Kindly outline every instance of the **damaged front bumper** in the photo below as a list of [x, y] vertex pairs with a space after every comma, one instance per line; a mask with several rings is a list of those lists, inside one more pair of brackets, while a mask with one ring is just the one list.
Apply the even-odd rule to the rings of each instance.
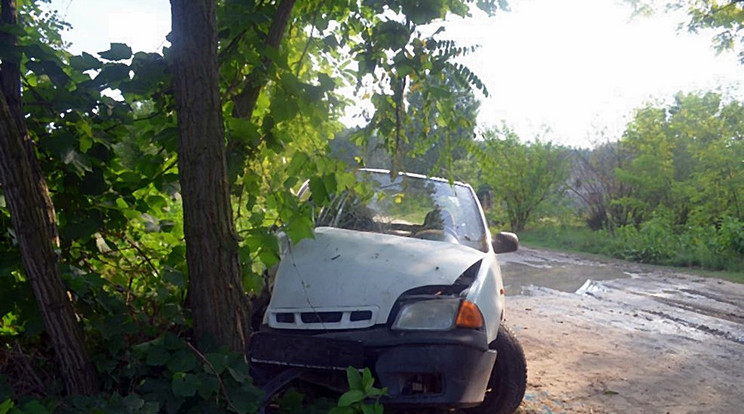
[[350, 366], [360, 369], [366, 367], [370, 368], [377, 381], [377, 386], [387, 388], [387, 395], [383, 401], [387, 404], [450, 407], [466, 407], [478, 405], [483, 399], [490, 374], [496, 358], [496, 351], [488, 349], [485, 332], [469, 329], [458, 329], [442, 332], [408, 332], [392, 331], [386, 327], [359, 330], [310, 334], [288, 333], [271, 330], [257, 333], [252, 340], [251, 359], [252, 363], [300, 368], [315, 379], [324, 376], [330, 377]]

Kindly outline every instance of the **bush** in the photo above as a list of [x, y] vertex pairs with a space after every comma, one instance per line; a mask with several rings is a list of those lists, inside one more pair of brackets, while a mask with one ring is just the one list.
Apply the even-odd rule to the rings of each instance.
[[618, 228], [611, 232], [605, 229], [594, 231], [582, 226], [551, 226], [544, 223], [539, 227], [533, 227], [519, 234], [522, 243], [536, 246], [601, 254], [621, 259], [644, 263], [688, 267], [697, 267], [705, 269], [744, 272], [744, 223], [732, 217], [723, 218], [719, 225], [699, 225], [683, 227], [675, 226], [669, 215], [656, 214], [653, 218], [641, 224], [639, 228], [631, 225]]

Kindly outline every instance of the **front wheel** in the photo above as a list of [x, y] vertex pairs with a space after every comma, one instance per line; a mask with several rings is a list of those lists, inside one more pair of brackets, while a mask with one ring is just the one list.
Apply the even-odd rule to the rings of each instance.
[[496, 340], [491, 344], [491, 348], [497, 350], [497, 358], [491, 373], [484, 400], [479, 406], [466, 410], [468, 414], [512, 414], [520, 405], [526, 391], [527, 373], [526, 362], [523, 349], [512, 331], [502, 323], [499, 328]]

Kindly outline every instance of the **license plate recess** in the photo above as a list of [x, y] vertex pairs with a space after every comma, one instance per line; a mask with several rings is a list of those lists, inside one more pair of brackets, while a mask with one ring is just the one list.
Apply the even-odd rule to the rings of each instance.
[[266, 363], [307, 368], [313, 368], [343, 370], [350, 366], [357, 368], [363, 368], [363, 348], [361, 343], [357, 341], [310, 336], [278, 334], [267, 332], [260, 332], [253, 335], [251, 349], [251, 362]]

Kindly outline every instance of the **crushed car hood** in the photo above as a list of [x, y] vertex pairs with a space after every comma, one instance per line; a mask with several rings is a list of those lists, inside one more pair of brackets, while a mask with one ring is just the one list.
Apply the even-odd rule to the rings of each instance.
[[269, 326], [276, 328], [309, 329], [338, 329], [359, 328], [385, 323], [396, 300], [402, 293], [416, 287], [431, 285], [450, 285], [473, 264], [484, 257], [486, 253], [458, 244], [326, 227], [315, 229], [315, 239], [307, 239], [287, 248], [278, 269], [270, 305], [267, 313]]

